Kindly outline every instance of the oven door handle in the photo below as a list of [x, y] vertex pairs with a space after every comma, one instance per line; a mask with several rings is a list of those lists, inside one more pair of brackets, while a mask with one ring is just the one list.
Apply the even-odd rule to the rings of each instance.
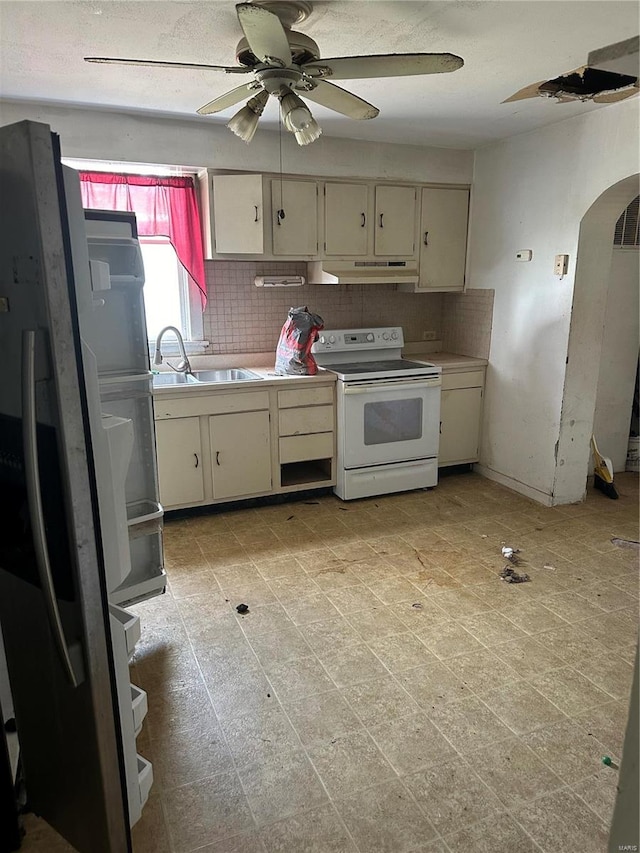
[[350, 384], [344, 383], [344, 395], [361, 394], [369, 394], [374, 391], [378, 391], [387, 388], [392, 388], [395, 390], [400, 390], [404, 387], [408, 390], [415, 390], [421, 388], [441, 387], [441, 376], [428, 378], [420, 377], [413, 378], [391, 379], [386, 380], [382, 379], [356, 384]]

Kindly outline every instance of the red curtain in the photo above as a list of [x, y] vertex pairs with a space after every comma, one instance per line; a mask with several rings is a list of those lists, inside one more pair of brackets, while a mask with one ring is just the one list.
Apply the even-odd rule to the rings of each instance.
[[81, 171], [80, 176], [83, 207], [94, 209], [127, 211], [136, 213], [138, 231], [141, 236], [164, 236], [168, 237], [181, 263], [199, 289], [203, 308], [206, 303], [206, 289], [200, 220], [193, 177], [162, 177]]

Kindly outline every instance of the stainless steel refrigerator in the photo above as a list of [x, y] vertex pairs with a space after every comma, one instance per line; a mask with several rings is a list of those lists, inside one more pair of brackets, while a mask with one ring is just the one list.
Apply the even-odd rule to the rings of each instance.
[[[136, 753], [136, 739], [146, 712], [146, 694], [130, 683], [128, 666], [141, 626], [125, 605], [164, 592], [161, 530], [162, 510], [158, 498], [150, 372], [142, 294], [144, 276], [133, 216], [83, 212], [77, 173], [61, 165], [58, 138], [46, 124], [22, 122], [0, 129], [0, 621], [8, 681], [0, 692], [3, 716], [15, 716], [19, 781], [23, 785], [28, 809], [41, 816], [81, 853], [118, 853], [131, 849], [130, 828], [140, 816], [152, 782], [152, 766]], [[0, 837], [10, 850], [16, 834], [16, 768], [0, 740]]]

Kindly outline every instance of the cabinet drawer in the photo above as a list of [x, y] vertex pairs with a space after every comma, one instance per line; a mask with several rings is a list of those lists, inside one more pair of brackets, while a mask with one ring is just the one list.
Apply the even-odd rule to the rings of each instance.
[[164, 399], [155, 398], [154, 403], [156, 420], [183, 417], [229, 413], [245, 411], [254, 411], [265, 410], [269, 408], [269, 391], [256, 391], [254, 392], [240, 392], [228, 394], [200, 394], [196, 396]]
[[279, 414], [279, 436], [293, 436], [329, 432], [333, 431], [334, 421], [334, 409], [332, 405], [323, 405], [304, 408], [296, 408], [281, 410]]
[[279, 408], [290, 408], [304, 406], [315, 405], [333, 402], [334, 389], [333, 385], [314, 388], [283, 390], [278, 391], [278, 404]]
[[442, 373], [442, 391], [449, 390], [472, 387], [482, 387], [484, 384], [484, 370], [472, 371], [448, 373]]
[[279, 439], [280, 464], [310, 460], [331, 458], [333, 455], [334, 437], [332, 432], [285, 437]]

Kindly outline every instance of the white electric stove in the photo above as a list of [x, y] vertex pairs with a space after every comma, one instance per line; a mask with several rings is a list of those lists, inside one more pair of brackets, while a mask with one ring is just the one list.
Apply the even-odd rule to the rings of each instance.
[[312, 349], [319, 366], [337, 374], [337, 482], [334, 492], [345, 500], [437, 485], [437, 464], [440, 418], [441, 368], [433, 364], [416, 362], [402, 358], [403, 334], [401, 326], [367, 329], [325, 330]]

